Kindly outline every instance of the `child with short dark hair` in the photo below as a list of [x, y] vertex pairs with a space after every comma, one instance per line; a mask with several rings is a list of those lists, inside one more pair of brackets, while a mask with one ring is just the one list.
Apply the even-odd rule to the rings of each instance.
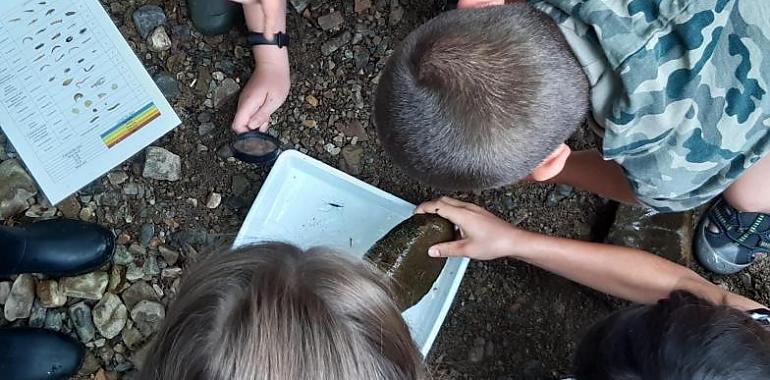
[[362, 379], [387, 380], [418, 380], [424, 378], [422, 359], [394, 302], [384, 277], [360, 260], [353, 260], [326, 249], [301, 250], [291, 245], [279, 243], [265, 243], [229, 252], [218, 252], [199, 263], [184, 277], [177, 298], [171, 306], [142, 372], [141, 379], [172, 380], [259, 380], [312, 379], [357, 380]]
[[[770, 185], [770, 95], [770, 70], [764, 69], [770, 57], [770, 17], [770, 2], [717, 0], [664, 2], [585, 0], [534, 0], [498, 6], [503, 0], [460, 0], [460, 9], [439, 15], [410, 34], [392, 56], [381, 76], [374, 109], [377, 130], [386, 152], [409, 174], [439, 188], [455, 190], [482, 189], [507, 185], [523, 179], [571, 185], [621, 202], [642, 204], [661, 212], [691, 209], [721, 195], [698, 230], [697, 256], [708, 269], [720, 273], [735, 273], [770, 252], [770, 200], [765, 191]], [[603, 152], [589, 151], [573, 152], [563, 142], [580, 126], [589, 111], [603, 130]]]
[[770, 380], [770, 310], [756, 302], [725, 290], [707, 281], [689, 269], [643, 251], [628, 248], [546, 236], [518, 229], [478, 206], [446, 197], [419, 205], [417, 213], [436, 213], [450, 220], [459, 227], [462, 239], [430, 247], [430, 255], [443, 257], [462, 256], [482, 260], [488, 260], [506, 257], [518, 259], [599, 291], [641, 304], [619, 312], [596, 324], [579, 344], [576, 356], [576, 375], [578, 380], [733, 380]]

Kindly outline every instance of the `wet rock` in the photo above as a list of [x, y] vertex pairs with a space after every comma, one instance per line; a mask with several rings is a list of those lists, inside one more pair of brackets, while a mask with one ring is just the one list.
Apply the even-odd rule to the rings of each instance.
[[29, 320], [28, 322], [30, 327], [36, 328], [40, 328], [44, 327], [47, 314], [47, 309], [40, 304], [39, 302], [35, 301], [32, 307]]
[[155, 225], [151, 223], [147, 223], [142, 226], [139, 241], [142, 246], [148, 246], [155, 234]]
[[59, 284], [56, 280], [39, 280], [36, 284], [36, 291], [37, 297], [41, 305], [46, 308], [54, 308], [63, 306], [67, 303], [67, 298], [60, 289]]
[[164, 259], [165, 262], [169, 265], [173, 266], [178, 260], [179, 256], [179, 252], [176, 251], [165, 246], [162, 245], [158, 247], [159, 252]]
[[331, 13], [318, 17], [317, 22], [320, 28], [325, 31], [329, 31], [336, 28], [340, 27], [344, 22], [344, 18], [340, 11], [336, 11]]
[[159, 6], [151, 5], [146, 5], [139, 8], [132, 14], [132, 18], [139, 34], [141, 35], [142, 39], [146, 39], [153, 30], [166, 23], [167, 18], [163, 11]]
[[127, 321], [127, 308], [121, 301], [119, 297], [111, 293], [106, 293], [104, 297], [94, 306], [93, 313], [93, 321], [95, 326], [102, 336], [108, 339], [112, 339], [120, 333], [124, 327]]
[[0, 163], [0, 220], [8, 218], [26, 210], [30, 205], [27, 200], [37, 194], [37, 186], [18, 160], [12, 159]]
[[64, 312], [59, 310], [49, 310], [46, 315], [44, 326], [47, 330], [48, 329], [56, 331], [61, 331], [65, 317]]
[[361, 170], [361, 160], [364, 152], [361, 146], [346, 145], [341, 151], [346, 168], [348, 173], [355, 175], [360, 174]]
[[213, 105], [215, 109], [220, 107], [231, 99], [240, 91], [240, 87], [237, 82], [231, 78], [225, 78], [222, 82], [216, 89], [213, 96]]
[[127, 265], [134, 262], [134, 257], [125, 246], [121, 245], [116, 245], [115, 252], [113, 258], [113, 263], [119, 265]]
[[302, 13], [307, 7], [310, 3], [311, 0], [290, 0], [291, 3], [297, 13]]
[[214, 123], [210, 122], [206, 122], [201, 124], [198, 126], [198, 132], [199, 136], [205, 136], [209, 134], [214, 130], [216, 129], [216, 125]]
[[35, 285], [34, 278], [28, 274], [20, 274], [13, 283], [10, 293], [5, 303], [4, 312], [5, 319], [11, 322], [21, 318], [29, 318], [35, 295]]
[[342, 47], [349, 43], [352, 37], [352, 33], [345, 31], [339, 35], [330, 39], [322, 44], [320, 48], [323, 55], [326, 56], [330, 55]]
[[66, 198], [57, 205], [57, 207], [62, 213], [65, 218], [73, 219], [77, 219], [81, 210], [81, 205], [75, 197], [76, 196], [71, 196]]
[[178, 81], [176, 77], [166, 72], [160, 72], [153, 77], [153, 79], [163, 95], [169, 100], [173, 100], [174, 99], [181, 95], [180, 86]]
[[4, 305], [10, 293], [11, 289], [11, 282], [5, 281], [1, 282], [0, 283], [0, 304]]
[[181, 177], [181, 158], [177, 155], [163, 148], [151, 146], [146, 149], [146, 158], [143, 173], [143, 177], [163, 181], [178, 181]]
[[221, 204], [222, 200], [222, 196], [221, 194], [216, 192], [212, 192], [209, 196], [206, 203], [206, 207], [210, 209], [216, 209]]
[[79, 276], [60, 279], [60, 288], [63, 295], [68, 297], [81, 298], [93, 300], [100, 300], [102, 297], [107, 287], [109, 280], [108, 273], [99, 271], [101, 272], [94, 272]]
[[646, 209], [622, 205], [617, 210], [615, 221], [606, 240], [610, 243], [648, 251], [678, 263], [685, 265], [693, 261], [691, 250], [692, 244], [692, 212], [680, 213], [652, 214]]
[[122, 184], [127, 181], [129, 177], [128, 174], [122, 171], [115, 171], [107, 174], [108, 181], [114, 186], [118, 186]]
[[232, 193], [237, 196], [243, 195], [248, 189], [250, 185], [249, 180], [245, 177], [241, 175], [236, 175], [232, 177], [231, 189]]
[[160, 303], [144, 300], [136, 304], [131, 311], [131, 317], [139, 331], [145, 336], [149, 336], [158, 331], [162, 322], [165, 317], [165, 308]]
[[155, 302], [159, 302], [160, 300], [153, 288], [146, 281], [138, 281], [132, 285], [122, 293], [123, 302], [124, 302], [128, 309], [133, 309], [141, 300], [147, 300]]
[[142, 269], [143, 273], [148, 276], [154, 276], [159, 275], [161, 271], [159, 266], [155, 255], [151, 255], [145, 259]]
[[69, 307], [69, 317], [78, 336], [83, 343], [87, 343], [94, 339], [95, 335], [95, 327], [93, 323], [91, 310], [85, 302], [80, 302]]
[[141, 343], [145, 341], [145, 338], [140, 331], [135, 328], [131, 327], [132, 328], [126, 328], [123, 332], [122, 337], [125, 344], [130, 350], [134, 350], [140, 347]]

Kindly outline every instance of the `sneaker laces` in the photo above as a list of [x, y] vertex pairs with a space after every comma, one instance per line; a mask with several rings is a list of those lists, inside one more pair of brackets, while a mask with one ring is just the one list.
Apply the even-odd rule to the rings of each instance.
[[756, 258], [766, 255], [770, 252], [770, 215], [762, 213], [746, 212], [739, 212], [722, 199], [721, 199], [708, 211], [708, 216], [711, 222], [716, 224], [720, 231], [729, 239], [742, 247], [751, 251], [753, 256]]

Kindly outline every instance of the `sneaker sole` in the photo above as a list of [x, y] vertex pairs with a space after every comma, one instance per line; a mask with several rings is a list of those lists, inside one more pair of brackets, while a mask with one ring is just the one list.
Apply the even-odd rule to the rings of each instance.
[[752, 264], [741, 265], [733, 263], [720, 256], [711, 246], [706, 239], [705, 234], [707, 233], [706, 229], [707, 217], [704, 216], [698, 227], [697, 233], [698, 237], [696, 240], [695, 249], [696, 256], [701, 265], [708, 270], [715, 273], [723, 275], [735, 274]]

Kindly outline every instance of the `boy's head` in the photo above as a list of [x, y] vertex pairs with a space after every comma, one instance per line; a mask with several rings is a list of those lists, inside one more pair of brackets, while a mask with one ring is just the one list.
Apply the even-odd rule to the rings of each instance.
[[770, 379], [770, 331], [743, 312], [726, 306], [716, 305], [686, 292], [673, 292], [669, 298], [651, 306], [640, 306], [617, 313], [594, 326], [580, 343], [576, 357], [577, 380], [638, 380], [655, 379], [678, 380], [730, 380], [734, 379], [751, 380]]
[[384, 70], [377, 90], [374, 113], [376, 127], [382, 144], [393, 160], [409, 174], [435, 187], [453, 190], [474, 190], [508, 185], [530, 175], [537, 180], [544, 180], [558, 173], [569, 150], [563, 143], [585, 119], [588, 109], [588, 85], [586, 77], [554, 22], [547, 16], [523, 2], [504, 6], [449, 11], [434, 18], [411, 33], [393, 54]]
[[184, 278], [177, 298], [172, 305], [143, 371], [143, 379], [171, 380], [204, 379], [255, 379], [272, 380], [295, 379], [421, 379], [423, 374], [420, 355], [382, 277], [361, 261], [354, 261], [328, 251], [315, 249], [305, 252], [293, 246], [279, 243], [269, 243], [211, 256], [200, 263]]

